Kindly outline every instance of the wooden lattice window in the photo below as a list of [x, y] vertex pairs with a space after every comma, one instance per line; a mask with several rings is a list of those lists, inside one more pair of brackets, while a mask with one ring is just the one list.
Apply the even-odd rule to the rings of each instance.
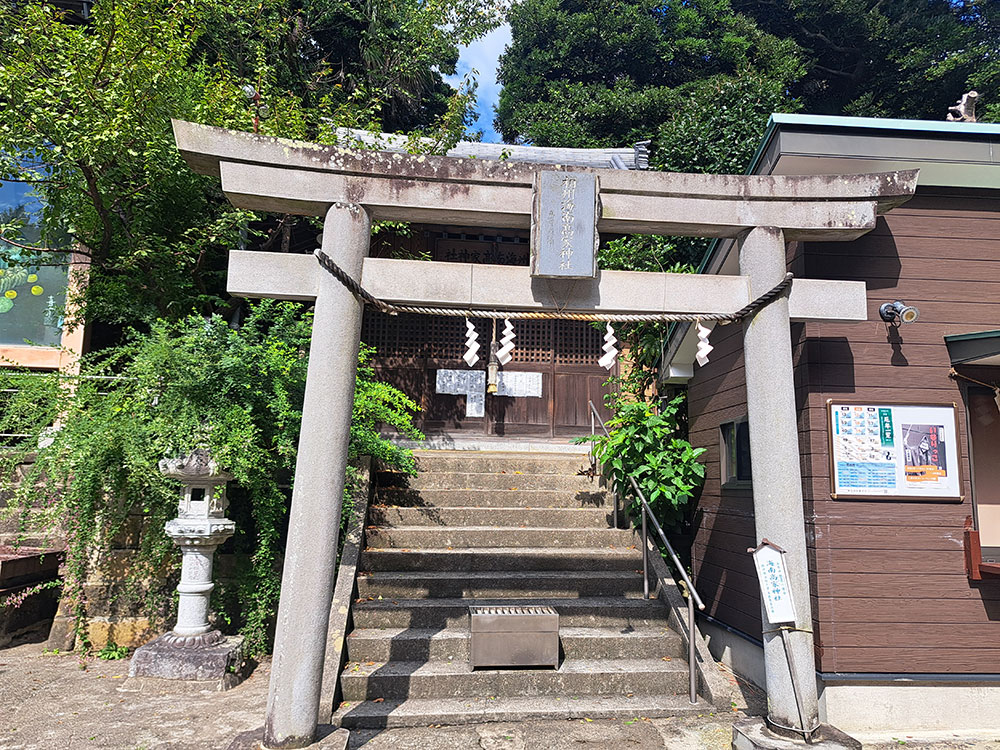
[[[553, 321], [519, 320], [513, 320], [516, 337], [515, 342], [515, 348], [512, 354], [512, 361], [523, 363], [550, 363], [552, 358], [552, 343]], [[498, 327], [503, 325], [498, 323]]]
[[362, 328], [362, 339], [365, 343], [375, 347], [379, 357], [398, 357], [411, 358], [424, 356], [425, 340], [424, 336], [425, 320], [422, 316], [412, 315], [392, 316], [369, 309], [365, 311]]
[[[421, 318], [427, 334], [427, 345], [425, 351], [425, 356], [435, 359], [450, 360], [460, 360], [465, 352], [466, 327], [464, 318], [428, 316]], [[488, 339], [481, 321], [473, 321], [477, 326], [479, 334], [479, 343], [486, 348], [480, 349], [481, 356], [484, 350], [488, 352]]]
[[555, 327], [554, 355], [556, 364], [567, 365], [588, 365], [595, 364], [602, 355], [603, 335], [589, 323], [574, 321], [557, 321]]

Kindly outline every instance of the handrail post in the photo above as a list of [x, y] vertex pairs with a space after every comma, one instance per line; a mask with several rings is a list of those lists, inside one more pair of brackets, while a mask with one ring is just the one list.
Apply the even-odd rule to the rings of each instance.
[[649, 599], [648, 555], [647, 519], [647, 515], [644, 509], [642, 512], [642, 544], [643, 566], [644, 594], [644, 599]]
[[617, 529], [619, 528], [618, 519], [618, 513], [619, 497], [618, 488], [613, 485], [612, 490], [611, 497], [613, 505], [613, 528]]
[[688, 647], [689, 691], [689, 703], [694, 704], [698, 703], [697, 694], [697, 684], [695, 668], [696, 649], [695, 636], [696, 631], [694, 598], [690, 590], [688, 593], [688, 614], [689, 642]]
[[[591, 436], [596, 438], [596, 431], [595, 414], [592, 402], [589, 402], [591, 407], [590, 413], [591, 429]], [[596, 456], [594, 450], [594, 441], [592, 440], [590, 444], [589, 455], [592, 468], [596, 468]]]

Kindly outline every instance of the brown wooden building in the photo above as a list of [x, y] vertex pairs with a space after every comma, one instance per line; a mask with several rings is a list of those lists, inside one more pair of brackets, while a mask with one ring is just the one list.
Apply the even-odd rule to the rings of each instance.
[[[988, 564], [1000, 557], [1000, 382], [1000, 125], [774, 115], [751, 171], [757, 174], [866, 173], [918, 167], [921, 172], [918, 196], [879, 220], [876, 230], [852, 243], [789, 245], [788, 269], [800, 277], [866, 281], [870, 320], [858, 324], [800, 323], [792, 327], [813, 616], [822, 705], [829, 722], [845, 730], [906, 728], [994, 728], [1000, 725], [1000, 567]], [[756, 546], [748, 441], [775, 438], [748, 434], [741, 330], [736, 326], [715, 329], [710, 363], [690, 374], [691, 332], [679, 327], [665, 349], [667, 382], [688, 383], [691, 442], [706, 449], [707, 479], [699, 504], [692, 561], [698, 589], [708, 604], [702, 626], [717, 655], [757, 682], [763, 680], [758, 583], [748, 548]], [[901, 407], [906, 401], [947, 407], [937, 413], [955, 415], [951, 486], [950, 497], [898, 496], [893, 489], [873, 498], [836, 492], [833, 479], [831, 451], [840, 434], [830, 415], [840, 404]], [[737, 273], [737, 251], [731, 242], [719, 242], [706, 259], [703, 273]], [[899, 300], [919, 309], [918, 321], [907, 324], [880, 320], [880, 306]], [[896, 434], [899, 461], [909, 462], [915, 438]], [[837, 484], [861, 480], [837, 472]]]

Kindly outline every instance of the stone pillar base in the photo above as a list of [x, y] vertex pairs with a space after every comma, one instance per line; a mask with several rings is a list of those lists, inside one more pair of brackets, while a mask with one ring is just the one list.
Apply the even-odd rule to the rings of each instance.
[[814, 748], [818, 750], [862, 750], [862, 743], [830, 725], [821, 724], [808, 743], [799, 734], [797, 738], [777, 734], [768, 728], [764, 719], [758, 717], [741, 720], [733, 725], [732, 750], [801, 750], [805, 748]]
[[222, 691], [236, 687], [249, 673], [250, 667], [243, 653], [243, 638], [239, 636], [222, 636], [216, 631], [200, 636], [184, 639], [170, 633], [161, 636], [136, 650], [130, 663], [129, 677], [121, 688], [134, 691], [166, 690], [183, 692], [207, 690]]
[[[308, 750], [346, 750], [350, 737], [350, 732], [345, 728], [337, 728], [330, 725], [319, 724], [317, 730], [317, 739], [308, 746]], [[262, 727], [257, 729], [244, 732], [236, 736], [225, 750], [267, 750], [263, 744], [264, 729]]]

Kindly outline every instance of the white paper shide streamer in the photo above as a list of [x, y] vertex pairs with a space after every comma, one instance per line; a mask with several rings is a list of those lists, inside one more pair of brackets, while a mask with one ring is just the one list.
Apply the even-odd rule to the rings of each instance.
[[698, 340], [696, 355], [696, 362], [702, 367], [708, 363], [709, 359], [709, 355], [714, 348], [709, 342], [709, 337], [711, 329], [703, 325], [698, 321], [696, 325]]
[[512, 352], [515, 347], [514, 340], [516, 337], [512, 323], [509, 319], [505, 319], [505, 323], [502, 335], [499, 341], [500, 345], [496, 352], [498, 360], [501, 365], [506, 365], [512, 358]]
[[467, 349], [463, 357], [468, 366], [472, 366], [479, 360], [478, 351], [481, 345], [477, 342], [478, 338], [478, 334], [473, 323], [466, 319], [467, 331], [466, 345]]
[[610, 322], [607, 322], [606, 331], [604, 338], [605, 343], [603, 347], [604, 355], [598, 360], [598, 364], [609, 371], [614, 365], [618, 354], [618, 350], [615, 346], [617, 340], [614, 335], [614, 330]]

